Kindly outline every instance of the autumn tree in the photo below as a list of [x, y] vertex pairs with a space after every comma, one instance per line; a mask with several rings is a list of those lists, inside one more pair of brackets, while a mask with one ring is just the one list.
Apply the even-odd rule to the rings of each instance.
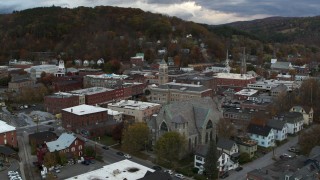
[[298, 144], [299, 144], [301, 152], [304, 154], [309, 154], [312, 148], [316, 146], [320, 146], [320, 125], [316, 125], [307, 131], [305, 131], [301, 134], [299, 136]]
[[169, 163], [173, 164], [179, 160], [184, 155], [186, 148], [186, 138], [179, 133], [174, 131], [172, 131], [164, 134], [160, 137], [156, 143], [155, 148], [155, 149], [157, 156], [157, 160], [161, 162], [165, 161]]
[[127, 129], [124, 130], [122, 140], [123, 140], [122, 143], [123, 148], [127, 151], [133, 153], [137, 152], [141, 150], [147, 145], [149, 138], [149, 129], [146, 123], [135, 123], [133, 124], [128, 126]]
[[214, 177], [211, 176], [217, 171], [218, 171], [217, 166], [217, 162], [218, 160], [217, 155], [217, 151], [216, 142], [214, 141], [210, 141], [207, 153], [205, 157], [205, 160], [204, 169], [206, 173], [210, 178], [210, 179]]
[[55, 158], [55, 153], [51, 153], [49, 152], [45, 154], [43, 162], [46, 167], [51, 167], [57, 164], [56, 157]]
[[221, 118], [216, 125], [217, 131], [218, 136], [221, 137], [230, 138], [231, 136], [235, 136], [237, 132], [237, 131], [235, 127], [231, 122], [229, 119], [227, 119]]
[[124, 127], [124, 123], [122, 122], [118, 124], [113, 127], [112, 132], [112, 138], [116, 141], [118, 141], [121, 145], [122, 141], [122, 135]]

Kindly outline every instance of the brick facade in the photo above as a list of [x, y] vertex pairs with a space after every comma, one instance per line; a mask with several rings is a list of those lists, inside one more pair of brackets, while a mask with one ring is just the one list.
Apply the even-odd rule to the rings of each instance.
[[62, 96], [56, 95], [51, 95], [53, 96], [48, 96], [44, 97], [44, 106], [46, 111], [52, 113], [52, 114], [56, 114], [61, 113], [61, 109], [67, 108], [69, 107], [76, 106], [80, 104], [80, 102], [79, 98], [81, 98], [81, 97], [76, 95], [74, 96], [66, 96], [60, 95]]
[[15, 147], [14, 148], [18, 147], [17, 138], [16, 130], [12, 130], [14, 131], [9, 131], [1, 133], [0, 136], [0, 145], [7, 145], [11, 147]]

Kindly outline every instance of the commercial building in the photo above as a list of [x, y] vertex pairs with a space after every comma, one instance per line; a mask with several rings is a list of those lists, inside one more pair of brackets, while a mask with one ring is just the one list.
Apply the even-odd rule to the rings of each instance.
[[155, 172], [155, 170], [149, 168], [139, 164], [126, 159], [112, 164], [106, 165], [101, 168], [79, 175], [66, 179], [67, 180], [72, 180], [77, 179], [81, 180], [94, 179], [100, 179], [125, 180], [123, 179], [132, 180], [138, 180], [144, 177], [146, 174]]
[[287, 91], [293, 91], [291, 90], [300, 88], [301, 84], [301, 82], [299, 81], [285, 81], [277, 80], [269, 79], [271, 80], [266, 80], [258, 81], [253, 83], [249, 83], [247, 86], [248, 88], [260, 90], [269, 90], [269, 91], [273, 88], [279, 86], [281, 84], [285, 85], [287, 87]]
[[84, 76], [83, 85], [85, 88], [94, 87], [98, 87], [113, 88], [122, 85], [124, 79], [128, 78], [128, 76], [126, 75], [108, 74], [102, 74], [98, 75], [88, 75]]
[[66, 108], [83, 104], [85, 104], [85, 96], [83, 95], [67, 93], [61, 92], [60, 92], [50, 95], [44, 97], [44, 107], [46, 111], [52, 113], [52, 114], [56, 114], [61, 113], [61, 110], [65, 108]]
[[62, 125], [65, 129], [73, 132], [80, 133], [85, 136], [99, 136], [104, 135], [104, 134], [106, 130], [109, 125], [114, 125], [115, 121], [108, 120], [108, 110], [105, 108], [94, 106], [83, 104], [81, 105], [80, 105], [68, 108], [62, 109]]
[[202, 85], [194, 84], [187, 84], [172, 82], [158, 86], [154, 87], [151, 87], [150, 92], [151, 90], [151, 102], [159, 103], [162, 104], [166, 104], [171, 102], [182, 101], [190, 100], [195, 99], [199, 99], [203, 97], [212, 97], [213, 95], [212, 89], [210, 89]]
[[150, 119], [153, 114], [157, 114], [160, 110], [161, 109], [161, 105], [156, 103], [152, 103], [139, 101], [127, 100], [122, 100], [119, 102], [113, 103], [109, 103], [108, 106], [109, 109], [121, 112], [125, 115], [129, 115], [134, 117], [136, 122], [145, 122]]
[[256, 78], [250, 74], [245, 74], [227, 73], [218, 73], [213, 76], [214, 78], [214, 90], [218, 91], [217, 90], [217, 88], [225, 88], [223, 89], [232, 88], [242, 88], [247, 87], [248, 84], [251, 84], [256, 82]]
[[17, 138], [16, 129], [15, 127], [10, 125], [3, 121], [0, 121], [0, 145], [7, 145], [15, 148], [18, 147]]
[[113, 89], [110, 89], [102, 87], [93, 87], [89, 88], [83, 89], [78, 90], [70, 91], [71, 94], [77, 94], [81, 96], [85, 96], [85, 104], [92, 105], [107, 103], [113, 101], [113, 100], [118, 98], [121, 97], [121, 94], [117, 93], [118, 92]]

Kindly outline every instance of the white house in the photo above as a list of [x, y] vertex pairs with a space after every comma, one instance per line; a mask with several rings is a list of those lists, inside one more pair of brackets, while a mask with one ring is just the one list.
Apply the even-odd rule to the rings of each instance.
[[311, 124], [313, 121], [313, 114], [314, 112], [312, 107], [303, 106], [305, 107], [299, 106], [293, 106], [290, 110], [290, 112], [298, 112], [302, 114], [303, 116], [304, 124], [307, 125]]
[[266, 147], [266, 148], [274, 146], [274, 142], [275, 138], [274, 137], [274, 133], [270, 127], [265, 125], [261, 125], [249, 124], [248, 129], [248, 134], [251, 139], [257, 141], [258, 145], [259, 146]]
[[[217, 145], [217, 149], [218, 151], [222, 151], [220, 156], [220, 157], [225, 155], [222, 154], [226, 154], [228, 157], [228, 161], [223, 164], [223, 166], [219, 166], [225, 168], [221, 170], [231, 170], [237, 168], [239, 165], [238, 161], [239, 157], [239, 148], [235, 141], [228, 139], [220, 137], [218, 139]], [[220, 159], [222, 160], [224, 159]]]
[[288, 113], [283, 113], [278, 116], [273, 119], [275, 119], [283, 121], [287, 124], [288, 130], [287, 129], [288, 134], [295, 134], [302, 130], [303, 128], [303, 121], [304, 123], [303, 115], [301, 113], [297, 112], [286, 112]]
[[274, 134], [274, 139], [278, 141], [282, 141], [286, 139], [287, 139], [287, 132], [288, 128], [287, 124], [283, 121], [273, 119], [268, 121], [267, 126], [268, 126], [273, 129], [272, 130]]

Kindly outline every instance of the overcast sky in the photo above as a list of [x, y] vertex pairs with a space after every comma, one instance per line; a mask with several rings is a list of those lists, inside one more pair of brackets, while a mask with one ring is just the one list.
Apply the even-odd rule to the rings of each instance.
[[147, 11], [166, 14], [172, 16], [176, 16], [183, 19], [200, 23], [213, 24], [221, 24], [238, 21], [257, 19], [273, 16], [299, 17], [306, 16], [313, 16], [320, 15], [320, 0], [0, 0], [0, 13], [10, 13], [14, 10], [21, 10], [34, 7], [52, 6], [52, 5], [72, 8], [79, 6], [90, 6], [90, 7], [102, 5], [139, 8], [145, 11]]

